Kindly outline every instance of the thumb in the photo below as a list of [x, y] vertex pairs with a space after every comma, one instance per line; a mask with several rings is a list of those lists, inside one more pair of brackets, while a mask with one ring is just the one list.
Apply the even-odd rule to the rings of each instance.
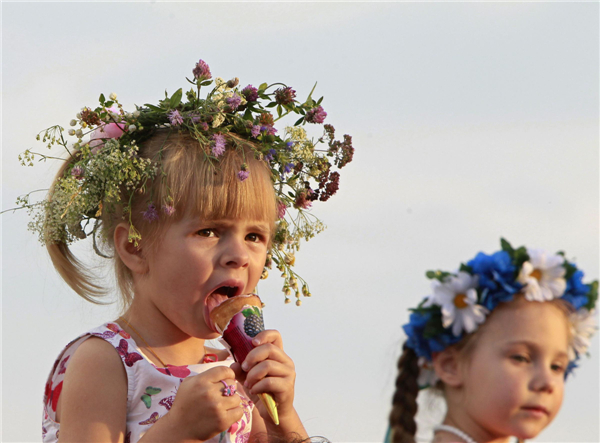
[[246, 373], [241, 369], [241, 365], [237, 362], [235, 362], [231, 364], [230, 369], [234, 370], [236, 380], [240, 382], [242, 386], [246, 379]]

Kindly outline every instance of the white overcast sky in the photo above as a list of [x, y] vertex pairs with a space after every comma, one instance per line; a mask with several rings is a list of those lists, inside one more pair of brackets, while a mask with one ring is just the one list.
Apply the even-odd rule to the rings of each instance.
[[[599, 4], [592, 3], [2, 3], [2, 209], [13, 207], [16, 196], [49, 184], [58, 164], [46, 163], [29, 168], [19, 167], [16, 156], [27, 148], [46, 149], [34, 140], [38, 131], [55, 124], [66, 125], [82, 106], [96, 106], [99, 94], [115, 92], [126, 108], [155, 101], [183, 86], [198, 58], [208, 62], [214, 76], [239, 77], [242, 85], [282, 81], [294, 87], [303, 98], [315, 82], [331, 125], [354, 136], [355, 160], [342, 173], [340, 192], [326, 204], [315, 204], [314, 211], [329, 228], [302, 248], [296, 267], [310, 283], [314, 296], [299, 307], [284, 304], [276, 274], [260, 285], [267, 326], [279, 329], [297, 368], [296, 405], [310, 434], [326, 436], [334, 442], [377, 442], [383, 439], [407, 310], [430, 291], [424, 272], [429, 269], [451, 270], [480, 251], [495, 252], [502, 235], [514, 244], [564, 251], [585, 271], [588, 280], [598, 278], [599, 258], [599, 75]], [[62, 283], [33, 234], [26, 231], [26, 213], [2, 215], [2, 441], [41, 441], [42, 397], [45, 379], [57, 354], [73, 337], [115, 316], [115, 308], [87, 305]], [[596, 336], [590, 354], [567, 384], [562, 412], [535, 442], [599, 442], [599, 342]], [[423, 405], [420, 436], [426, 437], [437, 417]], [[77, 249], [87, 258], [88, 243]]]

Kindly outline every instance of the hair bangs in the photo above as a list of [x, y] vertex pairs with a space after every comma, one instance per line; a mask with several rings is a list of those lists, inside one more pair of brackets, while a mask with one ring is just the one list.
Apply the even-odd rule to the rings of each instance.
[[[168, 186], [175, 210], [175, 219], [191, 213], [205, 220], [212, 220], [228, 218], [243, 218], [268, 222], [273, 231], [276, 216], [276, 198], [269, 170], [265, 162], [254, 158], [254, 153], [249, 146], [239, 146], [235, 149], [227, 149], [217, 163], [209, 161], [207, 152], [194, 140], [190, 138], [191, 146], [187, 140], [183, 143], [175, 143], [166, 149], [175, 149], [167, 157], [164, 166], [168, 178], [160, 186], [160, 193], [166, 195], [165, 183]], [[238, 175], [243, 165], [250, 175], [242, 181]]]

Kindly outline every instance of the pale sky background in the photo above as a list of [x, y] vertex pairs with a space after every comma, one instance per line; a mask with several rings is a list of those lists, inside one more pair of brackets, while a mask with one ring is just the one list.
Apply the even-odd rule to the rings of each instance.
[[[239, 77], [241, 85], [283, 81], [305, 97], [316, 80], [328, 118], [340, 134], [351, 133], [356, 151], [355, 160], [342, 171], [340, 192], [326, 204], [315, 204], [314, 211], [329, 228], [302, 248], [296, 261], [299, 272], [310, 282], [313, 296], [300, 307], [284, 305], [277, 274], [260, 285], [267, 327], [279, 329], [297, 370], [296, 406], [310, 435], [323, 435], [335, 442], [380, 442], [384, 436], [407, 311], [429, 292], [426, 269], [452, 270], [479, 251], [498, 251], [500, 235], [518, 245], [565, 251], [586, 273], [587, 280], [599, 278], [599, 90], [599, 5], [595, 3], [206, 3], [2, 3], [2, 209], [10, 208], [19, 194], [48, 186], [59, 164], [48, 163], [29, 168], [19, 166], [16, 155], [28, 148], [46, 149], [34, 136], [49, 125], [67, 125], [82, 106], [96, 106], [99, 94], [117, 93], [126, 109], [157, 100], [183, 86], [199, 57], [208, 62], [214, 76]], [[114, 307], [93, 306], [79, 299], [59, 278], [35, 236], [26, 230], [26, 212], [2, 215], [2, 441], [40, 442], [44, 382], [58, 353], [72, 338], [116, 316]], [[599, 442], [599, 341], [596, 335], [590, 353], [567, 384], [564, 405], [555, 421], [534, 442]], [[423, 405], [419, 435], [427, 439], [440, 417]], [[76, 249], [88, 258], [89, 244], [84, 243]], [[89, 262], [96, 271], [98, 259]]]

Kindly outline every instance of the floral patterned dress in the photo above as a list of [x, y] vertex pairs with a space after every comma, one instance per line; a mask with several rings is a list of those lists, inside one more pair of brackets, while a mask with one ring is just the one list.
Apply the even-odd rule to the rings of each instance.
[[[186, 366], [175, 366], [167, 365], [167, 369], [156, 367], [144, 356], [130, 335], [115, 323], [107, 323], [86, 333], [69, 343], [58, 357], [47, 380], [44, 396], [44, 407], [42, 433], [43, 443], [58, 442], [60, 424], [55, 421], [57, 405], [70, 359], [79, 345], [92, 336], [102, 338], [113, 346], [120, 356], [126, 372], [128, 385], [127, 402], [127, 423], [125, 443], [136, 443], [152, 425], [168, 412], [172, 405], [177, 391], [184, 378], [198, 374], [217, 366], [229, 366], [233, 361], [230, 356], [227, 360]], [[247, 443], [250, 437], [253, 402], [239, 393], [243, 406], [244, 416], [227, 430], [209, 440], [212, 443]]]

